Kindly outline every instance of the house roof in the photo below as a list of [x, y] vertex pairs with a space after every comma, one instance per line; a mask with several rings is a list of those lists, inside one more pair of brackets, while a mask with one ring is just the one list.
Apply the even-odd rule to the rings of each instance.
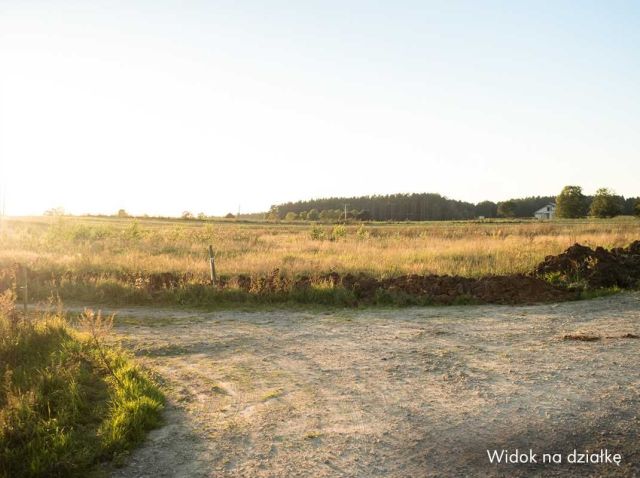
[[537, 210], [536, 210], [534, 214], [541, 213], [550, 212], [546, 210], [548, 209], [546, 208], [551, 207], [553, 211], [554, 209], [555, 211], [556, 205], [555, 203], [548, 203], [548, 204]]

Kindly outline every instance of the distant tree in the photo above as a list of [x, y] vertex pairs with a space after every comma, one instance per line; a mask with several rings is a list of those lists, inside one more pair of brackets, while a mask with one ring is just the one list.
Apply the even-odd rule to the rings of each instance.
[[298, 219], [298, 215], [294, 212], [288, 212], [285, 216], [285, 220], [289, 221], [293, 221]]
[[117, 213], [117, 217], [125, 218], [130, 216], [126, 211], [125, 209], [119, 209]]
[[368, 221], [372, 219], [371, 213], [367, 210], [361, 210], [356, 217], [357, 217], [358, 220], [363, 221]]
[[639, 197], [636, 201], [634, 213], [635, 216], [640, 217], [640, 199]]
[[298, 215], [300, 220], [307, 220], [307, 212], [305, 211], [301, 211]]
[[60, 207], [55, 207], [57, 208], [52, 208], [45, 211], [44, 214], [46, 216], [63, 216], [65, 213], [64, 208]]
[[590, 215], [601, 218], [613, 217], [622, 214], [623, 208], [623, 202], [620, 197], [616, 195], [610, 190], [606, 188], [599, 188], [597, 191], [591, 203], [590, 210]]
[[181, 216], [182, 219], [193, 219], [194, 217], [194, 216], [191, 212], [187, 211], [184, 211]]
[[481, 216], [487, 218], [496, 218], [497, 214], [498, 205], [491, 201], [483, 201], [475, 205], [475, 216]]
[[288, 211], [284, 210], [281, 210], [280, 206], [276, 205], [272, 205], [269, 212], [268, 217], [273, 220], [278, 220], [282, 218]]
[[207, 217], [205, 213], [201, 212], [197, 214], [197, 218], [200, 220], [205, 220]]
[[323, 219], [333, 221], [341, 219], [343, 216], [343, 210], [339, 209], [330, 209], [326, 210], [322, 210], [320, 214], [320, 218]]
[[348, 212], [348, 218], [357, 218], [360, 211], [356, 209], [352, 209], [352, 210]]
[[497, 214], [501, 217], [507, 218], [511, 218], [515, 217], [516, 213], [516, 203], [512, 200], [502, 202], [498, 203], [497, 208]]
[[314, 209], [309, 210], [307, 214], [307, 219], [311, 221], [317, 221], [319, 218], [319, 213], [317, 209], [313, 208]]
[[234, 219], [235, 217], [235, 215], [231, 213], [227, 213], [224, 217], [227, 219]]
[[588, 208], [588, 199], [583, 195], [581, 186], [565, 186], [556, 199], [556, 216], [560, 218], [578, 218], [583, 217], [586, 215]]
[[635, 207], [637, 202], [640, 201], [640, 197], [628, 197], [624, 199], [624, 203], [623, 210], [622, 214], [625, 215], [633, 216], [635, 213]]

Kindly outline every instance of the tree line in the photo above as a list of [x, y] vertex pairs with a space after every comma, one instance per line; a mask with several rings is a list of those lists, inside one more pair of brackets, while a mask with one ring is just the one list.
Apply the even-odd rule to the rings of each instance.
[[558, 203], [557, 217], [583, 217], [589, 214], [599, 217], [640, 214], [640, 198], [625, 198], [603, 188], [598, 191], [595, 196], [585, 196], [579, 186], [566, 186], [558, 196], [536, 196], [512, 199], [500, 202], [484, 201], [475, 204], [468, 202], [450, 199], [435, 193], [394, 194], [352, 197], [336, 197], [289, 202], [271, 206], [268, 216], [271, 219], [298, 220], [337, 220], [346, 218], [350, 219], [380, 221], [406, 221], [463, 220], [482, 218], [530, 218], [539, 209], [551, 203]]
[[[589, 216], [605, 218], [621, 215], [635, 215], [640, 217], [640, 197], [623, 197], [606, 188], [599, 188], [593, 196], [584, 195], [580, 186], [565, 186], [558, 196], [535, 196], [512, 199], [500, 202], [484, 201], [475, 204], [468, 202], [450, 199], [435, 193], [394, 194], [352, 197], [337, 197], [291, 202], [271, 206], [269, 213], [250, 213], [241, 215], [243, 220], [258, 220], [262, 219], [285, 220], [335, 221], [349, 219], [364, 221], [418, 221], [465, 220], [483, 218], [531, 218], [537, 210], [551, 203], [557, 203], [556, 216], [562, 218], [579, 218]], [[194, 214], [185, 210], [180, 217], [186, 220], [206, 220], [215, 218], [202, 213]], [[45, 215], [56, 216], [66, 215], [63, 208], [53, 208], [44, 212]], [[113, 215], [123, 218], [132, 217], [123, 208]], [[234, 214], [230, 213], [223, 217], [227, 219], [238, 219]], [[155, 216], [156, 218], [171, 219], [170, 217]], [[145, 214], [139, 217], [151, 217]]]

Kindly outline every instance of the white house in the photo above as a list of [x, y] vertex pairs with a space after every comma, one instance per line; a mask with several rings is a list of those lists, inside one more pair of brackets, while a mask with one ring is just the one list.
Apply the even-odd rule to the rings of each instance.
[[534, 216], [539, 219], [550, 219], [554, 218], [556, 209], [556, 204], [554, 203], [550, 203], [545, 206], [541, 208], [534, 213]]

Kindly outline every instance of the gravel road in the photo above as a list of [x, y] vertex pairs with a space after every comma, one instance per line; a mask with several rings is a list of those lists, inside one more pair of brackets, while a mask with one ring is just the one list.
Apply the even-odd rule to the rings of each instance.
[[[167, 309], [133, 308], [116, 310], [115, 336], [161, 378], [169, 397], [164, 426], [152, 432], [143, 446], [134, 452], [124, 467], [113, 471], [113, 477], [335, 477], [583, 476], [640, 476], [640, 341], [625, 334], [640, 334], [640, 293], [627, 293], [595, 300], [536, 306], [476, 306], [348, 310], [326, 312], [280, 311], [252, 312], [227, 311], [206, 313]], [[563, 454], [604, 449], [623, 455], [621, 465], [563, 464], [489, 464], [487, 449], [516, 449]], [[589, 342], [562, 339], [567, 334], [590, 334], [601, 339]]]

